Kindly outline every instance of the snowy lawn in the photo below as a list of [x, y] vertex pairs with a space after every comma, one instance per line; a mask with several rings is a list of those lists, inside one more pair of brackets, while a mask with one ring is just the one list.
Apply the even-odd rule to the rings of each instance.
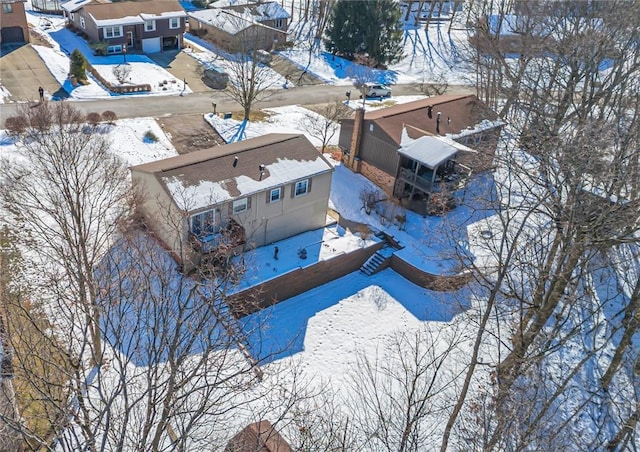
[[353, 361], [353, 352], [357, 348], [365, 348], [370, 351], [396, 331], [418, 330], [425, 321], [449, 321], [466, 307], [452, 301], [463, 296], [459, 294], [444, 294], [427, 290], [411, 283], [393, 271], [388, 269], [368, 277], [358, 271], [241, 319], [241, 324], [247, 333], [252, 353], [259, 358], [275, 360], [302, 352], [304, 360], [313, 360], [325, 377], [338, 376], [345, 372], [344, 361]]

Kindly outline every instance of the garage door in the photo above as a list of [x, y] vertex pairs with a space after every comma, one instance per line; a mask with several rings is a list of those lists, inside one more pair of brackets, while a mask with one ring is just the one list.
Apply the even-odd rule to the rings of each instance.
[[156, 37], [158, 38], [153, 38], [143, 39], [142, 44], [142, 48], [145, 53], [157, 53], [161, 51], [161, 42], [160, 37]]
[[25, 42], [22, 28], [15, 26], [13, 27], [8, 27], [2, 28], [1, 33], [1, 42], [6, 44], [7, 43], [12, 43]]

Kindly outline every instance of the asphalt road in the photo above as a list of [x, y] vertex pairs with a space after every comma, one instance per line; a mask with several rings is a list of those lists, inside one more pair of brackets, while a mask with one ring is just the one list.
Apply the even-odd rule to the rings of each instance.
[[[85, 101], [67, 100], [63, 102], [73, 102], [76, 107], [85, 113], [94, 112], [102, 113], [107, 110], [114, 111], [119, 118], [144, 117], [158, 117], [176, 114], [188, 114], [205, 113], [213, 111], [212, 102], [217, 103], [217, 112], [238, 111], [242, 108], [224, 92], [215, 93], [197, 93], [180, 96], [150, 96], [122, 97]], [[335, 99], [345, 99], [345, 92], [350, 89], [352, 93], [358, 93], [355, 89], [345, 86], [317, 85], [310, 85], [301, 87], [265, 92], [264, 98], [255, 104], [254, 108], [265, 108], [289, 105], [309, 105], [329, 102]], [[418, 86], [414, 84], [393, 86], [393, 95], [400, 95], [421, 94]], [[5, 103], [0, 105], [0, 120], [3, 125], [6, 118], [15, 115], [18, 104]], [[464, 86], [450, 86], [446, 93], [473, 93], [472, 88]], [[357, 97], [350, 102], [358, 102]]]

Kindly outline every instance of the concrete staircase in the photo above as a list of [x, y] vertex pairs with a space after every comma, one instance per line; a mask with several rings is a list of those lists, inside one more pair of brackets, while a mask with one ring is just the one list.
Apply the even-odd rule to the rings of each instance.
[[366, 275], [370, 276], [378, 272], [381, 268], [383, 264], [387, 261], [387, 257], [386, 257], [379, 251], [378, 251], [373, 255], [361, 266], [360, 271]]

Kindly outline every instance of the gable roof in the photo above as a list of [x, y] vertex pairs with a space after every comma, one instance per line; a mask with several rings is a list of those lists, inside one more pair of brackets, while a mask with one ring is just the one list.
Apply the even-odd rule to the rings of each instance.
[[114, 25], [119, 21], [128, 24], [142, 23], [146, 20], [175, 17], [186, 17], [187, 15], [183, 8], [177, 0], [147, 0], [143, 1], [129, 1], [109, 3], [93, 3], [84, 4], [79, 8], [85, 11], [91, 16], [98, 26], [105, 26]]
[[269, 421], [263, 420], [249, 425], [233, 437], [228, 443], [224, 452], [292, 452], [291, 447], [272, 425]]
[[[269, 134], [263, 136], [166, 159], [132, 167], [131, 172], [135, 171], [153, 174], [179, 208], [186, 211], [192, 211], [230, 200], [247, 196], [333, 170], [331, 165], [304, 135], [288, 134]], [[260, 174], [260, 165], [266, 166], [263, 175]], [[235, 167], [233, 160], [238, 159]]]
[[[459, 134], [465, 129], [472, 127], [487, 119], [494, 120], [498, 116], [474, 95], [458, 95], [451, 94], [431, 97], [369, 112], [365, 113], [364, 121], [371, 121], [383, 130], [398, 146], [401, 142], [402, 130], [406, 124], [414, 127], [408, 130], [410, 138], [416, 138], [427, 133], [437, 135], [437, 116], [440, 111], [440, 135], [451, 134]], [[432, 117], [428, 118], [428, 109], [430, 105], [432, 109]]]
[[[211, 5], [209, 9], [193, 11], [189, 11], [188, 15], [202, 22], [213, 26], [233, 35], [253, 25], [264, 26], [261, 22], [279, 19], [288, 19], [290, 16], [282, 6], [276, 2], [256, 3], [239, 2], [220, 0]], [[279, 31], [285, 34], [285, 30], [272, 30]]]

